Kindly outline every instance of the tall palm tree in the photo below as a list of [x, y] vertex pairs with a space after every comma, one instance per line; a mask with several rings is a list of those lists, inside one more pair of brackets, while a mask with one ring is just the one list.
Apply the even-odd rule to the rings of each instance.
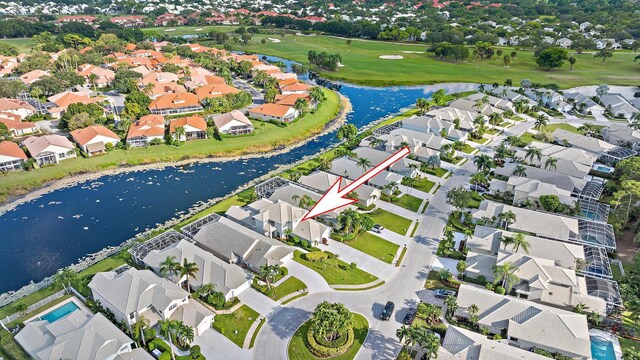
[[160, 263], [160, 272], [162, 276], [169, 277], [176, 275], [177, 275], [180, 270], [180, 263], [178, 262], [174, 256], [167, 256], [164, 261]]
[[498, 215], [498, 219], [503, 222], [505, 231], [508, 227], [509, 227], [509, 225], [513, 223], [517, 220], [516, 215], [513, 211], [509, 210], [508, 211], [501, 213]]
[[526, 168], [522, 165], [518, 164], [514, 169], [513, 174], [514, 176], [525, 177], [527, 176]]
[[506, 250], [507, 246], [514, 243], [514, 238], [509, 236], [502, 236], [500, 241], [504, 246], [504, 250]]
[[396, 332], [396, 336], [398, 339], [403, 345], [403, 347], [407, 347], [414, 341], [413, 336], [414, 332], [412, 327], [407, 327], [406, 325], [402, 325]]
[[71, 283], [75, 282], [77, 278], [77, 273], [69, 268], [65, 268], [54, 275], [54, 283], [58, 286], [62, 286], [65, 292], [69, 292], [71, 287]]
[[514, 237], [513, 238], [513, 248], [514, 252], [518, 252], [519, 248], [522, 247], [524, 251], [528, 254], [529, 252], [529, 248], [530, 244], [526, 238], [524, 233], [516, 233]]
[[445, 299], [444, 304], [445, 302], [446, 310], [446, 314], [448, 318], [452, 318], [455, 314], [458, 308], [457, 299], [454, 295], [448, 295]]
[[457, 264], [456, 265], [456, 269], [458, 272], [458, 278], [463, 279], [464, 277], [464, 272], [466, 271], [467, 265], [466, 261], [464, 260], [459, 260]]
[[311, 197], [311, 196], [304, 194], [306, 195], [301, 196], [299, 202], [298, 206], [304, 209], [308, 209], [310, 207], [315, 203]]
[[477, 155], [474, 159], [474, 163], [479, 171], [483, 171], [485, 173], [489, 173], [494, 166], [495, 164], [493, 160], [489, 155], [485, 154]]
[[533, 146], [531, 146], [526, 149], [526, 153], [524, 158], [530, 160], [528, 161], [533, 161], [536, 157], [537, 161], [541, 161], [542, 153], [541, 149], [537, 148]]
[[418, 337], [417, 341], [424, 354], [422, 358], [426, 359], [436, 358], [440, 347], [440, 340], [435, 333], [425, 328], [421, 328]]
[[158, 321], [159, 328], [159, 332], [164, 338], [168, 340], [171, 346], [170, 347], [171, 356], [172, 360], [175, 360], [175, 355], [173, 351], [173, 337], [177, 334], [177, 329], [175, 325], [175, 321], [170, 319], [164, 319]]
[[545, 161], [544, 168], [547, 170], [553, 171], [551, 169], [555, 170], [557, 169], [557, 165], [558, 159], [553, 157], [548, 157]]
[[473, 184], [478, 185], [487, 186], [489, 185], [489, 181], [486, 176], [487, 175], [483, 172], [478, 172], [471, 177], [470, 182]]
[[494, 284], [501, 283], [501, 286], [506, 289], [509, 290], [511, 287], [518, 279], [515, 273], [519, 268], [510, 262], [506, 262], [502, 264], [494, 266], [493, 270], [495, 279]]
[[185, 258], [183, 261], [183, 263], [180, 268], [179, 272], [181, 277], [186, 277], [186, 281], [187, 289], [190, 293], [191, 292], [189, 280], [189, 278], [195, 278], [199, 270], [196, 263], [190, 262]]
[[372, 165], [371, 161], [367, 158], [358, 158], [357, 161], [356, 165], [364, 170], [362, 171], [365, 172], [370, 168], [372, 167]]
[[274, 291], [275, 296], [275, 289], [272, 285], [280, 271], [280, 266], [276, 264], [272, 265], [265, 264], [260, 267], [259, 271], [262, 278], [267, 284], [268, 289]]
[[479, 312], [479, 308], [476, 304], [472, 304], [468, 307], [467, 311], [469, 315], [469, 320], [473, 325], [477, 325], [479, 318], [478, 320]]
[[534, 124], [534, 128], [538, 130], [542, 129], [541, 128], [546, 126], [548, 122], [548, 118], [544, 115], [539, 113]]

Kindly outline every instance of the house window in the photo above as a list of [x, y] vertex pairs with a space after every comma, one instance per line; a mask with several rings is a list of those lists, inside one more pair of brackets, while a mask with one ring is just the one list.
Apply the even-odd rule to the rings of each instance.
[[177, 304], [173, 304], [167, 309], [170, 311], [174, 309], [178, 306]]
[[136, 319], [135, 318], [135, 313], [131, 312], [133, 313], [130, 313], [129, 318], [132, 320]]

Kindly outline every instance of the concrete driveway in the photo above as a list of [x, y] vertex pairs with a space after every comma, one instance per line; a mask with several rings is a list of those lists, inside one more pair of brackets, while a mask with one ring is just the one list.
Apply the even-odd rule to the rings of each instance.
[[242, 349], [214, 329], [209, 329], [199, 336], [195, 338], [192, 344], [200, 346], [202, 354], [208, 359], [224, 359], [245, 360], [249, 360], [253, 358], [253, 351], [249, 349]]

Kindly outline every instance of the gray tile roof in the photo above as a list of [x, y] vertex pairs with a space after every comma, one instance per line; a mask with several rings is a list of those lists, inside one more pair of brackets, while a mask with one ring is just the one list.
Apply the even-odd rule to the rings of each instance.
[[503, 341], [497, 341], [490, 339], [486, 336], [461, 328], [449, 325], [438, 358], [442, 360], [454, 360], [454, 359], [467, 360], [548, 360], [548, 358], [516, 347], [510, 346]]

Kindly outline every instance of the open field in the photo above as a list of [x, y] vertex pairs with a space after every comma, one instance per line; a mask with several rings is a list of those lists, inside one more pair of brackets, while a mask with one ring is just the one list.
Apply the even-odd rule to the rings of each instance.
[[190, 141], [180, 147], [170, 146], [165, 144], [130, 150], [115, 149], [103, 155], [89, 158], [80, 157], [63, 161], [56, 165], [25, 172], [15, 172], [0, 176], [0, 202], [5, 201], [9, 196], [22, 194], [41, 186], [50, 181], [60, 179], [71, 175], [115, 168], [121, 166], [129, 166], [162, 162], [172, 162], [197, 158], [238, 156], [243, 154], [268, 152], [276, 148], [305, 140], [314, 134], [322, 131], [325, 125], [337, 115], [340, 105], [340, 99], [336, 93], [325, 89], [327, 100], [321, 104], [315, 114], [309, 113], [286, 128], [282, 128], [270, 123], [254, 123], [255, 131], [253, 135], [234, 137], [226, 137], [221, 141], [213, 139]]

